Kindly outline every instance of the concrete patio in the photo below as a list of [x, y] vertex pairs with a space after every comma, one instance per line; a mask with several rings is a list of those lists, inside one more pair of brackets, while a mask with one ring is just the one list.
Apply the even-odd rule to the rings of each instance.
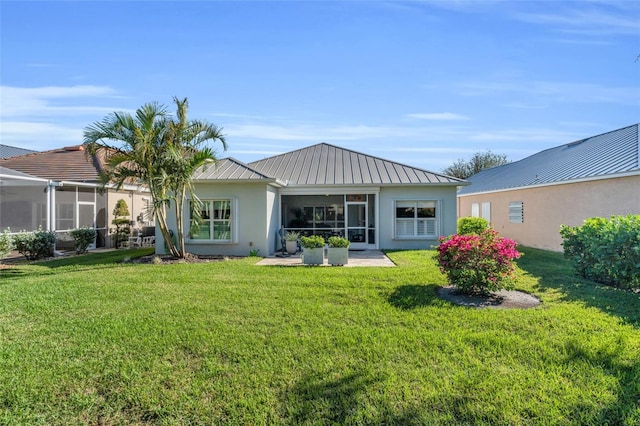
[[[392, 267], [396, 266], [381, 250], [350, 250], [348, 264], [344, 265], [346, 267]], [[300, 252], [299, 252], [294, 255], [283, 257], [273, 256], [262, 259], [257, 265], [280, 266], [304, 266], [301, 261]], [[327, 263], [326, 255], [325, 253], [324, 263], [316, 266], [332, 266]]]

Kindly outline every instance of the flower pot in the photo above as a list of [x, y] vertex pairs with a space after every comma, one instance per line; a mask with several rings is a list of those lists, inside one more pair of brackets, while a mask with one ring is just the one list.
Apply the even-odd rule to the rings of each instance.
[[312, 265], [319, 265], [323, 264], [324, 256], [324, 248], [320, 247], [321, 248], [304, 248], [301, 257], [303, 264]]
[[297, 253], [298, 245], [297, 239], [296, 241], [291, 241], [287, 240], [286, 243], [286, 249], [287, 253], [292, 254], [293, 254]]
[[348, 262], [348, 248], [340, 247], [329, 247], [327, 255], [329, 265], [346, 265]]

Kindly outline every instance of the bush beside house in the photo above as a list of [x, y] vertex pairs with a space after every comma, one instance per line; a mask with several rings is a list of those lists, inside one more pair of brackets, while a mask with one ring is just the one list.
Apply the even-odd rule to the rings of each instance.
[[564, 256], [569, 260], [579, 275], [598, 282], [622, 288], [640, 288], [640, 215], [630, 215], [626, 216], [614, 216], [609, 219], [598, 217], [589, 218], [584, 221], [583, 225], [574, 227], [562, 225], [560, 231], [563, 241]]

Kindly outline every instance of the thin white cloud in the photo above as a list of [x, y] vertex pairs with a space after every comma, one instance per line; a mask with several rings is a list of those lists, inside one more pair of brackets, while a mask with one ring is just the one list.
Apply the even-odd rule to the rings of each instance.
[[58, 86], [50, 86], [31, 88], [4, 86], [0, 86], [0, 117], [39, 117], [46, 116], [53, 117], [63, 115], [87, 115], [98, 114], [103, 115], [113, 111], [114, 107], [107, 107], [88, 105], [60, 105], [55, 103], [66, 102], [70, 99], [74, 101], [78, 98], [102, 98], [115, 94], [115, 90], [105, 86], [77, 85], [68, 87]]
[[530, 23], [555, 27], [561, 32], [589, 35], [617, 35], [615, 34], [638, 36], [638, 19], [640, 16], [640, 8], [636, 6], [635, 10], [619, 11], [613, 8], [593, 7], [585, 8], [584, 4], [576, 3], [581, 7], [552, 13], [520, 13], [515, 15], [516, 19]]
[[519, 94], [548, 102], [577, 103], [607, 103], [629, 105], [636, 105], [640, 96], [640, 87], [635, 86], [629, 87], [612, 87], [591, 83], [581, 83], [546, 81], [538, 81], [520, 82], [512, 81], [504, 82], [489, 81], [485, 82], [466, 82], [457, 85], [457, 89], [460, 94], [468, 96], [483, 96], [501, 94]]
[[5, 144], [35, 150], [45, 150], [66, 145], [73, 145], [82, 143], [83, 129], [66, 127], [48, 123], [38, 122], [12, 121], [3, 121], [0, 130], [0, 139]]
[[436, 121], [450, 121], [469, 120], [469, 117], [464, 115], [448, 112], [442, 112], [440, 113], [415, 113], [407, 114], [408, 119], [409, 118]]

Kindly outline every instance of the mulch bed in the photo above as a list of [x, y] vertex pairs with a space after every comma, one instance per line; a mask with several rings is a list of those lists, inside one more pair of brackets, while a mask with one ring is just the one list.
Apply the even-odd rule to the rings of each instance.
[[492, 293], [488, 296], [476, 295], [468, 295], [457, 292], [455, 288], [451, 286], [438, 288], [438, 296], [443, 299], [459, 305], [477, 308], [514, 309], [526, 309], [535, 307], [541, 304], [541, 301], [533, 295], [520, 291], [513, 291], [501, 290], [500, 292]]

